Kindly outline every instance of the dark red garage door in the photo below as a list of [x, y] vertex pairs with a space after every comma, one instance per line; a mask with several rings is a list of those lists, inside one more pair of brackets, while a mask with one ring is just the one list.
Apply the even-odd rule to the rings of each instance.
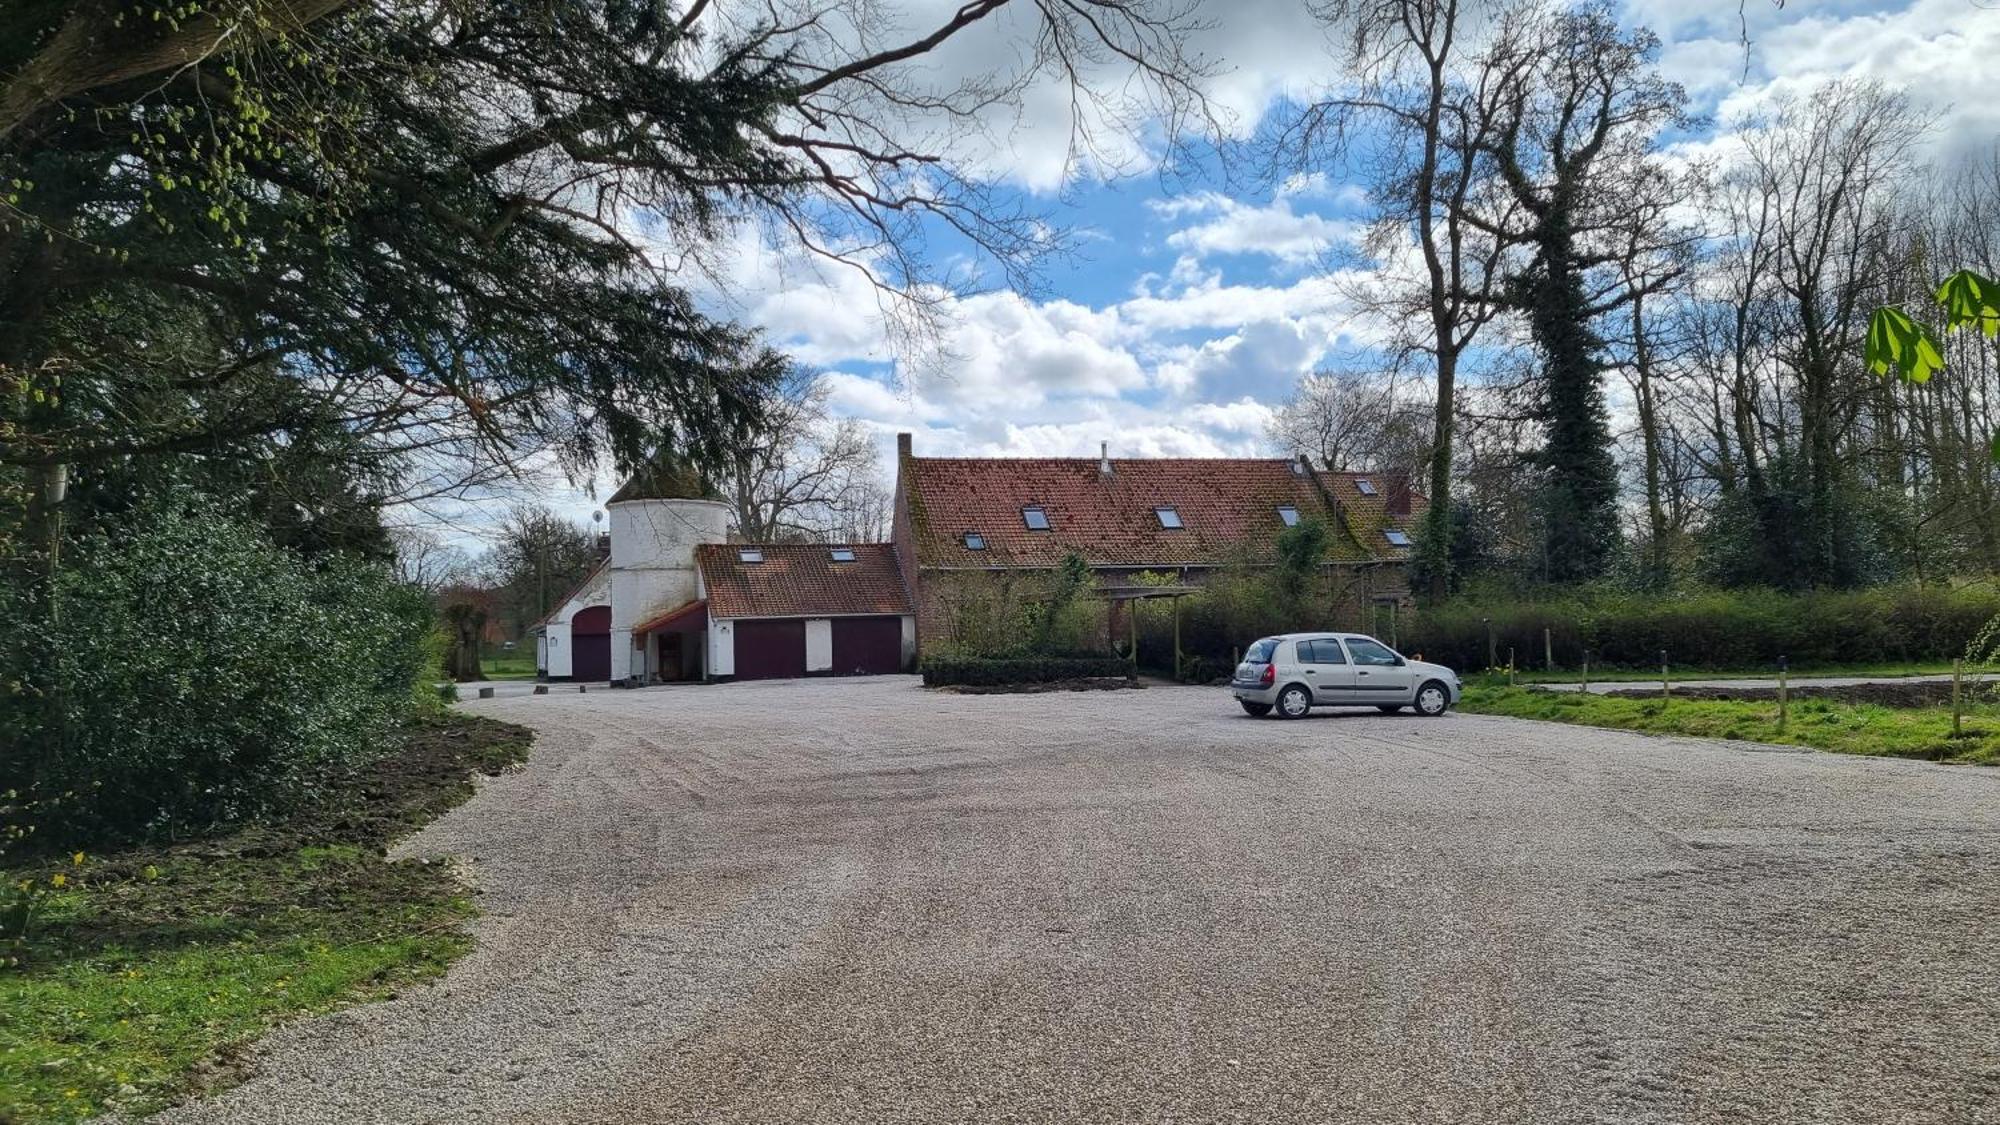
[[577, 612], [571, 620], [572, 665], [571, 676], [574, 681], [608, 681], [610, 674], [610, 625], [611, 611], [609, 606], [594, 606]]
[[735, 625], [735, 675], [738, 680], [801, 677], [806, 673], [805, 621], [801, 619], [739, 620]]
[[884, 674], [900, 672], [902, 662], [902, 625], [899, 616], [834, 618], [832, 622], [832, 670], [834, 674]]

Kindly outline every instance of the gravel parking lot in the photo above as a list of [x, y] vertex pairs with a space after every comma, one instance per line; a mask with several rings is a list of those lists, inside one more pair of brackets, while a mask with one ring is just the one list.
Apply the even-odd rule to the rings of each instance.
[[407, 844], [410, 855], [466, 858], [484, 896], [478, 948], [436, 986], [284, 1030], [257, 1052], [257, 1076], [227, 1095], [166, 1115], [170, 1122], [1175, 1122], [2000, 1122], [2000, 773], [1482, 718], [1323, 714], [1294, 723], [1247, 720], [1218, 688], [993, 697], [934, 695], [901, 677], [505, 697], [467, 706], [541, 731], [534, 760]]

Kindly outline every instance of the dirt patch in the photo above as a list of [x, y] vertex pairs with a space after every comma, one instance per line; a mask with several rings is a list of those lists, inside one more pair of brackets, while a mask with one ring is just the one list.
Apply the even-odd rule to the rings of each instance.
[[382, 855], [389, 845], [467, 799], [473, 792], [472, 774], [494, 775], [526, 759], [533, 734], [521, 726], [456, 713], [407, 723], [390, 753], [351, 774], [331, 780], [319, 801], [282, 819], [254, 822], [208, 837], [171, 845], [142, 845], [89, 856], [88, 868], [75, 873], [93, 893], [91, 913], [46, 935], [71, 952], [114, 944], [145, 948], [176, 944], [200, 928], [225, 933], [305, 904], [381, 903], [393, 905], [430, 894], [448, 882], [448, 874], [437, 866], [350, 862], [348, 856]]
[[[1790, 700], [1821, 699], [1848, 704], [1868, 704], [1898, 708], [1948, 706], [1951, 701], [1951, 686], [1948, 682], [1919, 681], [1915, 682], [1889, 682], [1835, 686], [1823, 685], [1793, 686], [1788, 693]], [[1677, 699], [1707, 701], [1776, 701], [1776, 687], [1708, 687], [1675, 687], [1670, 694]], [[1662, 694], [1658, 687], [1620, 689], [1602, 693], [1612, 698], [1657, 699]], [[1968, 703], [1993, 690], [1991, 685], [1968, 684], [1963, 687], [1963, 700]]]
[[1125, 678], [1105, 677], [1075, 679], [1033, 683], [986, 685], [956, 685], [937, 688], [932, 690], [971, 695], [1008, 694], [1036, 694], [1056, 692], [1069, 692], [1137, 689], [1146, 687], [1145, 683]]

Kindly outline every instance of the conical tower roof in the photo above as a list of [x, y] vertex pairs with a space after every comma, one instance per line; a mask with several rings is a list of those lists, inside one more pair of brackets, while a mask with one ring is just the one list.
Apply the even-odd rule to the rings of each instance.
[[656, 455], [652, 463], [638, 471], [613, 493], [607, 503], [643, 500], [713, 499], [718, 496], [701, 473], [670, 455]]

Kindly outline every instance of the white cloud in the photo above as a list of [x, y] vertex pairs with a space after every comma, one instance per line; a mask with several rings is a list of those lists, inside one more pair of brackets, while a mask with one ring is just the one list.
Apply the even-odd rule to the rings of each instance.
[[1164, 217], [1197, 216], [1204, 220], [1173, 232], [1165, 239], [1168, 246], [1200, 256], [1215, 254], [1261, 254], [1289, 263], [1306, 263], [1323, 257], [1334, 247], [1352, 245], [1362, 233], [1361, 223], [1293, 210], [1292, 196], [1284, 195], [1266, 205], [1243, 203], [1217, 192], [1208, 191], [1151, 203], [1152, 210]]

